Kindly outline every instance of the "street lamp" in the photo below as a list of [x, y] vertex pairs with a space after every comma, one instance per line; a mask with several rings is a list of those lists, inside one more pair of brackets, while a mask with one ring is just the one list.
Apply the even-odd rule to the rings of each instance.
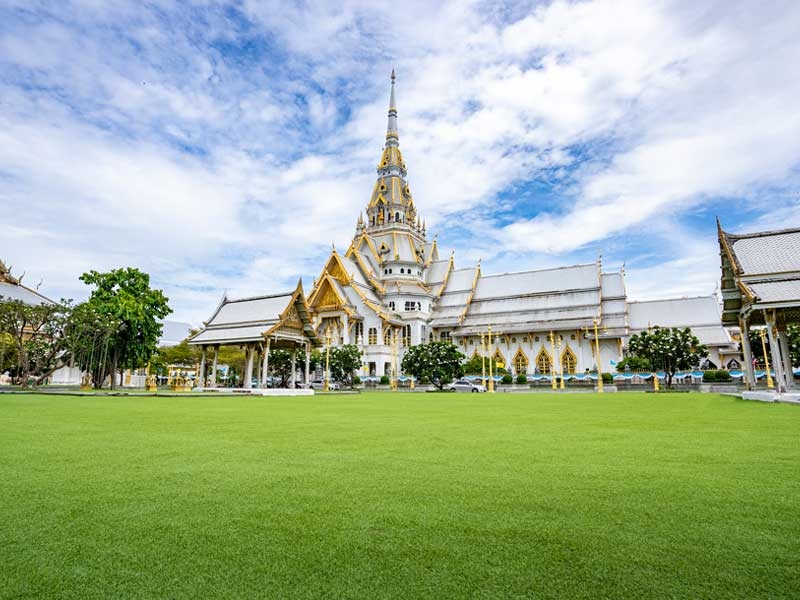
[[[490, 354], [488, 358], [489, 358], [489, 368], [488, 391], [490, 393], [494, 393], [493, 367], [494, 359], [494, 355]], [[487, 351], [491, 353], [492, 345], [492, 328], [490, 324], [488, 327], [488, 347]]]
[[767, 380], [767, 387], [770, 389], [774, 389], [774, 383], [770, 371], [769, 361], [766, 348], [766, 344], [765, 329], [760, 329], [760, 335], [762, 343], [762, 348], [764, 357], [765, 365]]
[[557, 380], [555, 362], [554, 362], [557, 357], [556, 352], [554, 333], [551, 331], [549, 334], [549, 340], [551, 344], [551, 350], [553, 354], [553, 361], [551, 361], [550, 371], [551, 383], [551, 387], [554, 392], [557, 388]]
[[329, 361], [330, 357], [330, 353], [331, 335], [330, 328], [327, 328], [326, 333], [326, 359], [325, 376], [323, 390], [327, 392], [329, 390], [330, 368]]

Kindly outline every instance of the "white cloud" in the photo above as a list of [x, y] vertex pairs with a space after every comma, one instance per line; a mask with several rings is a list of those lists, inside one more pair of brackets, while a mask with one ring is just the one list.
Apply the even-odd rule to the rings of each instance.
[[[479, 2], [407, 3], [398, 12], [364, 1], [338, 3], [243, 2], [240, 18], [220, 3], [152, 6], [129, 2], [81, 2], [39, 20], [6, 19], [0, 34], [3, 109], [0, 133], [0, 197], [9, 209], [0, 214], [0, 226], [13, 231], [1, 253], [46, 278], [46, 286], [77, 296], [81, 271], [136, 263], [166, 287], [180, 318], [197, 322], [212, 309], [224, 287], [233, 295], [288, 288], [302, 275], [316, 275], [331, 242], [344, 250], [370, 191], [385, 125], [389, 68], [397, 66], [401, 142], [417, 206], [444, 246], [455, 245], [461, 265], [483, 256], [486, 273], [592, 260], [606, 246], [616, 261], [629, 260], [629, 292], [634, 296], [705, 289], [717, 280], [715, 243], [680, 226], [688, 214], [727, 196], [732, 213], [746, 202], [764, 207], [761, 222], [780, 222], [796, 213], [796, 197], [768, 203], [758, 195], [771, 186], [791, 187], [800, 154], [800, 119], [795, 107], [800, 90], [797, 31], [800, 21], [796, 4], [754, 9], [747, 5], [595, 0], [501, 7]], [[665, 222], [643, 253], [655, 253], [665, 265], [656, 284], [619, 243], [630, 230]], [[538, 204], [531, 183], [548, 188], [547, 203]], [[52, 6], [25, 4], [32, 13], [53, 10]]]

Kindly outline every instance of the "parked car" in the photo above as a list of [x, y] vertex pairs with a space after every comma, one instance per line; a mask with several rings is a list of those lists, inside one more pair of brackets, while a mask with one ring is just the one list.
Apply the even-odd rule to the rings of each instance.
[[484, 385], [461, 379], [463, 380], [457, 380], [450, 384], [447, 388], [449, 391], [458, 392], [472, 392], [470, 393], [486, 392], [487, 390]]
[[[324, 390], [324, 380], [313, 380], [309, 383], [309, 387], [316, 390]], [[329, 381], [329, 387], [328, 385], [329, 390], [339, 390], [339, 384], [333, 381]]]

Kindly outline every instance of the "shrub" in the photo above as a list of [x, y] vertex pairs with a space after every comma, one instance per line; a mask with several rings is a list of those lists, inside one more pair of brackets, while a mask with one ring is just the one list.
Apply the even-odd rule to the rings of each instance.
[[359, 376], [355, 375], [354, 375], [352, 379], [352, 384], [355, 385], [361, 384], [361, 380]]
[[703, 382], [729, 382], [733, 379], [730, 374], [727, 370], [711, 370], [703, 372]]
[[502, 378], [501, 382], [507, 385], [512, 383], [513, 382], [513, 378], [510, 374], [506, 373], [502, 376]]
[[518, 374], [516, 378], [516, 383], [519, 384], [526, 384], [527, 382], [527, 378], [525, 374]]
[[613, 382], [613, 378], [612, 374], [608, 373], [602, 373], [602, 379], [604, 384], [612, 384]]
[[384, 375], [380, 377], [380, 384], [384, 385], [388, 385], [390, 382], [390, 378], [386, 375]]

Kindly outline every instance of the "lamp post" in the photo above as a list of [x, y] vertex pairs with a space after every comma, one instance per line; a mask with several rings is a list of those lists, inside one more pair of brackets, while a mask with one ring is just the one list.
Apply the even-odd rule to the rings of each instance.
[[326, 357], [325, 376], [323, 390], [327, 392], [329, 390], [330, 368], [329, 362], [330, 356], [330, 350], [331, 338], [330, 327], [326, 331]]
[[553, 361], [551, 361], [550, 369], [551, 387], [554, 392], [557, 388], [557, 378], [555, 365], [556, 351], [554, 333], [551, 331], [549, 334], [549, 339], [551, 346], [551, 351], [553, 355]]
[[556, 339], [558, 359], [558, 368], [560, 375], [559, 389], [565, 390], [564, 372], [564, 368], [562, 359], [561, 354], [561, 336], [559, 335]]
[[[489, 357], [489, 368], [488, 391], [490, 393], [494, 393], [493, 366], [494, 361], [494, 357], [491, 353]], [[492, 342], [492, 328], [490, 324], [488, 327], [488, 345], [487, 352], [491, 352]]]
[[602, 372], [600, 352], [599, 341], [599, 335], [598, 331], [599, 321], [598, 319], [593, 319], [594, 333], [595, 337], [596, 359], [597, 364], [598, 380], [598, 393], [603, 393], [603, 385]]
[[767, 387], [770, 389], [774, 389], [774, 383], [770, 371], [769, 361], [766, 348], [765, 329], [760, 329], [760, 335], [762, 343], [762, 348], [764, 357], [766, 374], [767, 378]]
[[397, 390], [397, 329], [392, 329], [391, 338], [391, 369], [390, 388], [393, 390]]
[[482, 373], [482, 383], [486, 382], [485, 356], [485, 335], [481, 332], [481, 343], [480, 347], [481, 351]]

